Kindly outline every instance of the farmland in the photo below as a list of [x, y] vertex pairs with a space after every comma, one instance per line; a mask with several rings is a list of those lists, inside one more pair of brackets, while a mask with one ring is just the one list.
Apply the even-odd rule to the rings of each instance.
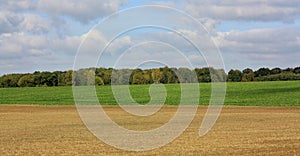
[[[227, 83], [227, 90], [224, 107], [215, 125], [205, 136], [199, 137], [198, 133], [201, 122], [207, 109], [211, 92], [211, 83], [200, 83], [200, 105], [194, 119], [187, 129], [175, 140], [163, 147], [149, 151], [139, 152], [123, 151], [110, 146], [101, 141], [91, 134], [81, 120], [74, 104], [72, 87], [50, 87], [0, 88], [0, 155], [138, 155], [252, 155], [297, 155], [300, 151], [300, 81], [278, 81], [274, 82], [257, 82]], [[179, 84], [166, 84], [167, 96], [165, 104], [160, 111], [149, 117], [140, 117], [129, 114], [118, 107], [113, 95], [111, 86], [96, 86], [97, 95], [106, 113], [111, 119], [124, 128], [140, 131], [150, 130], [158, 127], [169, 121], [176, 112], [180, 99], [181, 89]], [[142, 104], [146, 104], [150, 100], [149, 89], [150, 85], [129, 85], [133, 99]]]
[[[81, 121], [74, 106], [42, 106], [32, 105], [28, 106], [20, 105], [2, 105], [0, 108], [0, 121], [1, 125], [0, 134], [0, 155], [138, 155], [238, 155], [296, 155], [300, 153], [300, 109], [288, 107], [245, 107], [225, 106], [217, 122], [208, 134], [202, 137], [198, 136], [200, 123], [206, 110], [206, 106], [199, 107], [197, 114], [191, 124], [182, 135], [172, 142], [161, 148], [149, 151], [141, 152], [131, 152], [119, 150], [108, 145], [99, 140], [88, 131]], [[142, 119], [137, 120], [115, 106], [106, 106], [105, 110], [110, 117], [119, 124], [129, 129], [140, 130], [150, 129], [161, 125], [176, 111], [176, 107], [168, 106], [160, 112], [151, 120]]]
[[[275, 81], [273, 82], [251, 82], [227, 83], [227, 88], [225, 101], [225, 105], [254, 106], [300, 106], [300, 81]], [[57, 105], [73, 105], [74, 103], [72, 91], [72, 87], [36, 87], [32, 88], [28, 87], [22, 88], [0, 88], [0, 104], [22, 104]], [[149, 89], [150, 85], [131, 85], [129, 86], [133, 99], [142, 104], [146, 104], [150, 100]], [[101, 104], [106, 105], [116, 105], [117, 103], [112, 92], [111, 86], [97, 86], [96, 88], [98, 97]], [[179, 84], [166, 84], [167, 96], [165, 104], [170, 105], [178, 105], [180, 100], [181, 89]], [[200, 83], [200, 105], [208, 105], [211, 92], [211, 83]]]

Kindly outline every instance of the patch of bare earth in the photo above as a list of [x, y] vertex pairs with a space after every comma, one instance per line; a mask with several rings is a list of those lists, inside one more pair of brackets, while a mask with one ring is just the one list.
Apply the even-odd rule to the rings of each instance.
[[[300, 108], [270, 107], [224, 107], [218, 121], [208, 134], [202, 137], [198, 137], [198, 132], [202, 118], [206, 111], [206, 107], [199, 107], [198, 112], [192, 123], [186, 131], [174, 141], [161, 148], [149, 151], [141, 152], [131, 152], [119, 150], [108, 145], [99, 140], [89, 132], [80, 119], [75, 106], [33, 106], [11, 105], [2, 105], [0, 108], [0, 155], [121, 155], [201, 155], [296, 155], [300, 153]], [[165, 107], [158, 113], [148, 118], [134, 118], [117, 107], [105, 107], [105, 110], [110, 117], [119, 124], [127, 128], [132, 129], [146, 130], [158, 127], [168, 121], [175, 113], [177, 107]]]

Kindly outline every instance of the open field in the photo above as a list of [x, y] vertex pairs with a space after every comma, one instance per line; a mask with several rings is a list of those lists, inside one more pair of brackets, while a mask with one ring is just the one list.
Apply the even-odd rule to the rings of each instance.
[[[206, 111], [207, 106], [200, 106], [197, 114], [189, 128], [180, 136], [174, 141], [161, 148], [144, 152], [131, 152], [119, 150], [103, 143], [90, 133], [84, 125], [79, 117], [75, 107], [72, 92], [72, 87], [47, 87], [25, 88], [0, 88], [0, 123], [1, 127], [0, 132], [0, 155], [121, 155], [201, 155], [297, 155], [300, 151], [300, 81], [277, 81], [271, 82], [227, 83], [227, 92], [225, 101], [225, 105], [232, 105], [224, 107], [220, 116], [212, 130], [203, 137], [198, 137], [198, 132], [203, 116]], [[164, 108], [153, 116], [140, 118], [130, 115], [126, 113], [116, 106], [108, 106], [111, 105], [117, 105], [110, 86], [101, 86], [96, 88], [99, 99], [106, 112], [116, 123], [126, 128], [134, 130], [147, 130], [159, 127], [171, 119], [176, 110], [176, 106], [167, 106], [170, 105], [177, 105], [180, 100], [180, 85], [176, 84], [165, 85], [168, 94]], [[132, 97], [138, 102], [145, 105], [150, 99], [149, 90], [150, 85], [132, 85], [130, 88]], [[211, 91], [210, 83], [200, 83], [200, 105], [208, 105]], [[275, 107], [277, 106], [287, 106], [285, 107]]]
[[[259, 106], [300, 106], [300, 81], [276, 81], [272, 82], [251, 82], [231, 83], [227, 83], [227, 90], [225, 102], [225, 105]], [[33, 88], [0, 88], [0, 104], [35, 104], [58, 105], [69, 105], [74, 103], [72, 92], [72, 87], [35, 87]], [[131, 85], [130, 88], [132, 97], [139, 103], [144, 104], [150, 100], [149, 91], [149, 85]], [[101, 86], [97, 88], [97, 94], [101, 104], [108, 105], [117, 105], [110, 87], [111, 86]], [[180, 84], [167, 84], [166, 87], [168, 95], [165, 103], [169, 105], [175, 105], [179, 104], [180, 98]], [[209, 104], [211, 85], [210, 83], [200, 83], [200, 105], [205, 105]]]
[[[150, 151], [142, 152], [128, 152], [119, 150], [111, 147], [100, 141], [90, 133], [81, 121], [74, 106], [52, 106], [0, 105], [0, 155], [117, 155], [121, 154], [134, 155], [138, 154], [143, 155], [153, 155], [157, 154], [162, 155], [239, 155], [296, 155], [300, 153], [300, 108], [280, 107], [225, 107], [222, 112], [217, 122], [211, 131], [203, 137], [198, 137], [198, 131], [201, 120], [206, 110], [206, 107], [199, 107], [197, 114], [189, 128], [179, 137], [174, 141], [161, 148]], [[132, 118], [118, 108], [106, 106], [105, 110], [115, 121], [127, 128], [141, 130], [155, 127], [160, 125], [176, 111], [176, 107], [172, 106], [168, 106], [160, 112], [155, 120], [147, 121], [147, 124], [137, 124], [138, 121]]]

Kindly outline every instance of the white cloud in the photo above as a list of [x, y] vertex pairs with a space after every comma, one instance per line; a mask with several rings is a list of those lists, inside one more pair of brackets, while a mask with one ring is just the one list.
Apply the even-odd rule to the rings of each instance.
[[189, 66], [190, 61], [188, 57], [183, 53], [174, 47], [174, 45], [169, 45], [163, 42], [158, 42], [150, 41], [148, 42], [142, 42], [133, 47], [127, 51], [123, 53], [117, 57], [116, 62], [114, 62], [116, 68], [135, 68], [149, 64], [158, 63], [158, 64], [162, 64], [164, 66], [166, 65], [172, 67], [177, 67], [182, 66], [186, 67]]
[[26, 10], [33, 7], [32, 5], [32, 3], [33, 5], [32, 0], [0, 0], [0, 7], [4, 8], [8, 10], [16, 10], [14, 11]]
[[[86, 1], [64, 0], [40, 0], [35, 2], [31, 0], [0, 0], [0, 60], [1, 66], [0, 71], [7, 73], [16, 71], [49, 70], [55, 69], [60, 70], [71, 69], [77, 49], [84, 38], [89, 43], [81, 47], [83, 51], [87, 52], [87, 57], [81, 59], [89, 63], [93, 63], [89, 60], [97, 58], [101, 48], [105, 47], [108, 41], [103, 34], [110, 33], [108, 32], [93, 31], [88, 34], [80, 34], [87, 30], [96, 20], [119, 10], [120, 6], [126, 5], [127, 0], [118, 0], [114, 1], [106, 0], [90, 0]], [[171, 1], [154, 3], [158, 5], [165, 5], [173, 7], [182, 8], [195, 17], [206, 27], [220, 48], [225, 59], [226, 66], [233, 68], [242, 68], [246, 66], [254, 67], [259, 66], [296, 66], [300, 53], [300, 30], [299, 26], [292, 27], [292, 26], [284, 28], [284, 24], [280, 25], [281, 28], [275, 28], [253, 29], [242, 31], [233, 30], [228, 32], [217, 32], [216, 27], [220, 23], [224, 21], [230, 20], [249, 23], [255, 26], [255, 22], [252, 23], [248, 21], [279, 22], [291, 22], [300, 18], [300, 1], [298, 0], [218, 0], [186, 0], [185, 2]], [[178, 34], [171, 32], [149, 29], [150, 30], [130, 33], [115, 40], [109, 46], [105, 55], [109, 54], [111, 58], [104, 60], [106, 64], [114, 59], [119, 57], [121, 53], [129, 48], [142, 42], [153, 41], [163, 42], [171, 45], [180, 50], [190, 60], [195, 64], [203, 65], [203, 59], [195, 49]], [[138, 59], [159, 58], [172, 64], [182, 64], [182, 59], [177, 55], [172, 59], [168, 59], [175, 50], [162, 45], [150, 44], [146, 44], [130, 53], [126, 57], [128, 63], [136, 61]], [[198, 41], [203, 48], [212, 48], [205, 44], [208, 37], [194, 30], [189, 30], [189, 24], [185, 23], [186, 29], [181, 27], [178, 31], [189, 39]], [[112, 26], [121, 28], [129, 22], [134, 22], [135, 18], [127, 20]], [[180, 18], [176, 19], [170, 19], [166, 18], [163, 22], [167, 22], [177, 20], [184, 23]], [[137, 19], [147, 20], [142, 15]], [[95, 64], [87, 64], [92, 66]], [[80, 33], [76, 32], [78, 29]]]
[[83, 43], [80, 48], [82, 52], [84, 52], [90, 54], [94, 54], [99, 53], [101, 49], [99, 48], [103, 48], [108, 42], [107, 40], [101, 32], [97, 30], [92, 30], [92, 31], [86, 34], [82, 35], [83, 39]]
[[91, 20], [99, 18], [112, 13], [118, 11], [119, 7], [127, 2], [125, 1], [127, 0], [113, 0], [115, 1], [107, 0], [87, 0], [83, 1], [73, 0], [39, 0], [36, 6], [39, 11], [45, 12], [53, 16], [60, 17], [64, 17], [66, 16], [82, 22], [87, 22]]
[[51, 26], [50, 21], [48, 21], [44, 19], [39, 15], [33, 14], [23, 14], [23, 20], [20, 24], [19, 27], [19, 29], [23, 29], [29, 32], [36, 33], [46, 33], [50, 31], [51, 30]]
[[3, 33], [25, 32], [36, 33], [46, 33], [50, 31], [51, 30], [51, 26], [50, 21], [48, 21], [44, 19], [39, 15], [35, 14], [23, 13], [25, 14], [20, 14], [13, 12], [5, 10], [1, 10], [0, 13], [0, 34]]
[[66, 36], [68, 37], [60, 38], [53, 38], [49, 39], [48, 48], [51, 51], [55, 54], [58, 55], [74, 55], [76, 53], [77, 49], [80, 44], [83, 37], [81, 36]]
[[24, 19], [23, 17], [13, 12], [5, 11], [6, 10], [1, 10], [0, 13], [0, 34], [3, 33], [7, 33], [19, 31], [18, 26]]
[[[200, 64], [204, 66], [206, 63], [203, 56], [199, 52], [189, 41], [194, 42], [203, 48], [200, 50], [205, 50], [205, 48], [211, 48], [206, 45], [207, 42], [205, 41], [206, 37], [198, 37], [200, 36], [205, 36], [198, 32], [185, 29], [177, 30], [180, 35], [174, 32], [165, 31], [151, 32], [146, 32], [134, 33], [129, 36], [124, 36], [113, 41], [111, 45], [106, 49], [113, 57], [112, 61], [116, 60], [123, 55], [122, 62], [128, 68], [133, 68], [133, 65], [143, 61], [154, 60], [159, 60], [163, 62], [167, 62], [169, 65], [178, 67], [183, 66], [187, 66], [186, 61], [190, 61], [194, 65], [199, 66]], [[182, 37], [183, 34], [186, 38]], [[107, 60], [106, 58], [101, 60]], [[214, 57], [210, 59], [217, 58]], [[206, 55], [208, 57], [210, 56]]]
[[300, 53], [300, 28], [298, 27], [286, 27], [288, 28], [258, 29], [242, 31], [219, 32], [215, 39], [222, 52], [227, 69], [234, 68], [243, 68], [250, 67], [254, 68], [265, 67], [275, 67], [279, 66], [284, 68], [298, 66], [297, 63], [300, 62], [296, 60]]
[[133, 41], [132, 41], [130, 36], [125, 36], [123, 37], [115, 39], [112, 43], [111, 41], [111, 44], [107, 47], [107, 51], [104, 52], [107, 52], [114, 56], [119, 55], [125, 51], [129, 48], [134, 45]]
[[11, 34], [1, 34], [0, 37], [0, 47], [1, 51], [0, 52], [1, 56], [1, 60], [7, 58], [17, 58], [26, 57], [31, 55], [31, 52], [29, 51], [37, 51], [46, 47], [47, 46], [47, 42], [45, 37], [43, 36], [33, 36], [26, 35], [23, 33], [13, 33]]
[[288, 1], [284, 0], [226, 0], [221, 1], [217, 0], [201, 0], [203, 1], [195, 0], [187, 0], [184, 6], [184, 10], [196, 17], [201, 18], [209, 17], [210, 18], [222, 20], [230, 20], [265, 21], [292, 21], [300, 17], [300, 1], [296, 0], [292, 0]]
[[61, 68], [70, 69], [72, 65], [76, 51], [83, 37], [79, 36], [71, 36], [63, 38], [59, 38], [47, 36], [39, 34], [33, 35], [28, 35], [24, 33], [13, 33], [9, 34], [0, 34], [0, 61], [6, 65], [1, 66], [1, 71], [5, 73], [8, 71], [12, 72], [14, 71], [19, 72], [24, 70], [31, 71], [37, 67], [40, 68], [35, 70], [52, 70], [57, 68], [57, 70]]
[[[290, 66], [298, 66], [289, 61], [294, 60], [300, 53], [300, 27], [287, 27], [285, 28], [271, 28], [253, 29], [242, 31], [235, 30], [228, 32], [219, 32], [213, 35], [212, 38], [220, 49], [225, 61], [225, 65], [231, 68], [239, 68], [263, 66], [272, 67], [276, 66], [287, 67], [291, 64]], [[175, 33], [169, 32], [148, 32], [131, 37], [131, 45], [133, 46], [141, 42], [152, 41], [157, 41], [169, 44], [177, 48], [195, 65], [207, 66], [204, 59], [208, 59], [212, 64], [216, 56], [212, 56], [205, 52], [205, 50], [212, 47], [205, 46], [206, 41], [200, 39], [203, 35], [198, 32], [189, 30], [177, 30], [188, 38], [188, 39], [203, 42], [201, 43], [195, 43], [202, 46], [204, 57], [195, 50], [191, 45], [186, 43], [182, 38]], [[137, 50], [134, 54], [128, 55], [131, 56], [126, 58], [129, 63], [130, 59], [137, 60], [154, 57], [154, 56], [169, 58], [171, 57], [170, 50], [160, 45], [150, 44], [147, 46], [145, 45]], [[176, 62], [176, 64], [180, 66], [181, 61], [172, 58], [171, 61]], [[168, 55], [162, 55], [165, 51]], [[122, 47], [122, 44], [117, 44], [121, 47]], [[208, 39], [205, 36], [204, 39]], [[174, 54], [175, 50], [173, 50]]]
[[244, 31], [234, 31], [223, 33], [219, 33], [219, 37], [216, 38], [222, 50], [229, 52], [237, 51], [241, 53], [282, 53], [289, 54], [297, 52], [300, 52], [300, 42], [299, 38], [300, 34], [300, 28], [297, 27], [288, 28], [284, 28], [262, 29], [255, 29]]
[[[89, 33], [78, 36], [69, 35], [64, 32], [62, 36], [59, 33], [71, 28], [65, 27], [70, 19], [64, 17], [70, 17], [74, 20], [78, 20], [84, 24], [89, 21], [109, 14], [118, 10], [119, 8], [126, 1], [107, 1], [109, 0], [101, 1], [92, 0], [88, 1], [75, 1], [69, 0], [57, 1], [58, 0], [49, 1], [41, 0], [34, 3], [24, 3], [16, 4], [16, 0], [2, 5], [7, 9], [0, 11], [0, 62], [7, 64], [7, 69], [3, 66], [4, 70], [11, 71], [26, 69], [31, 69], [37, 67], [41, 68], [46, 66], [46, 69], [57, 67], [57, 68], [70, 67], [72, 66], [77, 49], [82, 39], [84, 39], [89, 44], [84, 44], [80, 49], [86, 54], [80, 60], [86, 67], [94, 65], [92, 60], [96, 59], [100, 52], [101, 48], [105, 47], [108, 42], [102, 33], [98, 31], [93, 31]], [[137, 42], [132, 40], [131, 36], [125, 36], [114, 41], [108, 50], [111, 54], [116, 56]], [[26, 13], [19, 13], [14, 10], [27, 10]], [[161, 49], [157, 49], [153, 54], [158, 54]], [[168, 38], [172, 38], [169, 34]]]

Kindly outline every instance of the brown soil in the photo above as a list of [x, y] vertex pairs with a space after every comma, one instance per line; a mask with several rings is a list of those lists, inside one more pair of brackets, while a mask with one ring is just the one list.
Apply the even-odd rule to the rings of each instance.
[[[141, 152], [133, 152], [123, 151], [112, 147], [104, 143], [91, 134], [83, 124], [74, 106], [36, 106], [14, 105], [2, 105], [0, 108], [0, 155], [104, 155], [296, 155], [300, 153], [300, 108], [272, 107], [224, 107], [218, 121], [208, 134], [202, 137], [198, 137], [198, 132], [206, 107], [199, 107], [197, 115], [188, 129], [174, 141], [161, 148], [149, 151]], [[146, 130], [157, 127], [170, 119], [176, 110], [176, 107], [167, 107], [162, 110], [156, 115], [152, 116], [153, 120], [148, 119], [142, 120], [135, 119], [116, 107], [105, 107], [106, 112], [118, 123], [129, 129], [137, 129]], [[144, 121], [148, 124], [137, 124], [143, 122]]]

